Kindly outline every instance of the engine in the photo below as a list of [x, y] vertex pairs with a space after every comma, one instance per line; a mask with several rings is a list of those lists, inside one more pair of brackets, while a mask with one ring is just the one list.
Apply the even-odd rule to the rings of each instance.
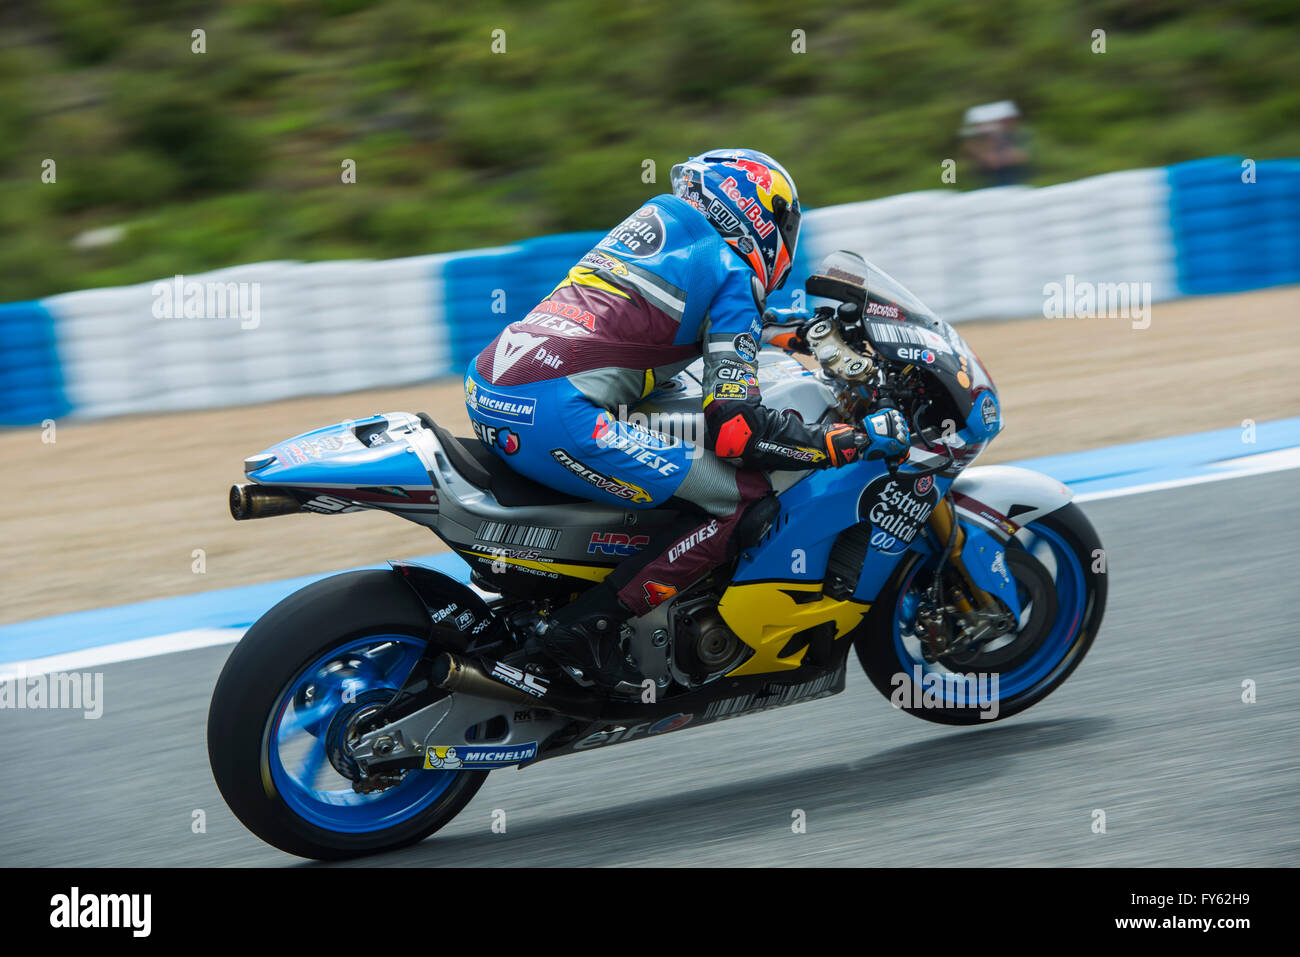
[[716, 609], [717, 597], [712, 595], [699, 600], [677, 606], [674, 620], [673, 666], [679, 680], [686, 679], [688, 686], [696, 686], [735, 667], [745, 654], [746, 647], [724, 622]]

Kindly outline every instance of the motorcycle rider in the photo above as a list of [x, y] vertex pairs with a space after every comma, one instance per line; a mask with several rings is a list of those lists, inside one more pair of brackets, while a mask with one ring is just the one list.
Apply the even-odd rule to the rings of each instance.
[[[628, 508], [652, 508], [670, 501], [682, 516], [600, 582], [554, 613], [539, 631], [546, 652], [608, 689], [641, 680], [618, 646], [619, 625], [682, 591], [761, 536], [780, 509], [763, 470], [840, 467], [865, 457], [906, 456], [909, 429], [898, 412], [889, 408], [871, 415], [867, 433], [845, 424], [811, 425], [763, 406], [757, 383], [757, 358], [767, 294], [782, 286], [791, 269], [800, 230], [801, 209], [793, 181], [785, 169], [765, 153], [747, 149], [714, 149], [671, 168], [672, 195], [655, 196], [607, 234], [530, 313], [507, 326], [472, 362], [466, 380], [466, 403], [478, 437], [517, 472], [563, 492]], [[703, 354], [705, 448], [626, 422], [627, 410]]]

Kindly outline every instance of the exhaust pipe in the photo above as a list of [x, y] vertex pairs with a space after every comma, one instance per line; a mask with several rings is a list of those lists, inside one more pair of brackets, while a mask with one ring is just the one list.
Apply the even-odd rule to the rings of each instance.
[[[445, 651], [432, 662], [430, 676], [432, 684], [448, 691], [507, 702], [529, 708], [539, 708], [581, 718], [595, 719], [601, 712], [601, 702], [597, 700], [586, 700], [552, 689], [547, 682], [530, 674], [501, 663], [485, 659], [482, 665], [475, 661]], [[540, 695], [532, 694], [517, 685], [527, 686], [542, 691]], [[491, 674], [483, 670], [484, 665], [491, 666]]]
[[[474, 662], [449, 653], [443, 653], [432, 662], [431, 675], [432, 682], [445, 690], [531, 706], [541, 704], [541, 698], [488, 675]], [[524, 674], [510, 668], [509, 674]]]
[[284, 490], [266, 487], [254, 484], [236, 484], [231, 487], [229, 495], [229, 506], [232, 517], [238, 521], [297, 513], [301, 510], [301, 504], [295, 496]]

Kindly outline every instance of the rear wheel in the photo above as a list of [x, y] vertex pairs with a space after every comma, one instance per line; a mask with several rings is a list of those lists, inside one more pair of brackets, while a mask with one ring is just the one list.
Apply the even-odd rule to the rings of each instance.
[[418, 842], [451, 820], [482, 786], [488, 771], [407, 770], [395, 785], [373, 793], [357, 794], [350, 785], [357, 772], [344, 744], [357, 717], [391, 699], [425, 651], [430, 619], [422, 604], [392, 571], [355, 571], [320, 581], [286, 598], [255, 623], [232, 652], [215, 687], [208, 718], [208, 750], [214, 777], [227, 804], [245, 826], [263, 840], [289, 853], [316, 859], [337, 859], [378, 852]]
[[1091, 646], [1104, 614], [1107, 591], [1105, 570], [1095, 571], [1102, 544], [1083, 511], [1073, 503], [1023, 527], [1007, 547], [1007, 568], [1016, 584], [1021, 612], [1015, 631], [966, 654], [927, 662], [921, 654], [921, 641], [914, 635], [917, 610], [935, 567], [929, 560], [916, 562], [904, 573], [898, 586], [879, 596], [864, 635], [855, 645], [861, 664], [876, 688], [895, 705], [918, 717], [938, 723], [964, 725], [1004, 718], [1025, 710], [1060, 686], [1078, 665]]

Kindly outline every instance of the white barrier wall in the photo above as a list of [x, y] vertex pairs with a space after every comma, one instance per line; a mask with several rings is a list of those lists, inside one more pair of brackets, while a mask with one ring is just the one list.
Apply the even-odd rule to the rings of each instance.
[[[236, 286], [248, 310], [227, 308], [224, 318], [210, 313], [199, 319], [166, 314], [174, 280], [71, 293], [43, 301], [55, 319], [67, 399], [80, 414], [97, 416], [194, 409], [406, 384], [449, 373], [451, 342], [443, 323], [441, 264], [448, 256], [427, 256], [379, 262], [259, 263], [183, 278], [203, 289]], [[184, 287], [175, 313], [184, 307]]]
[[[66, 294], [39, 301], [0, 305], [0, 425], [26, 424], [68, 414], [88, 417], [203, 408], [412, 383], [460, 372], [504, 324], [538, 302], [602, 234], [576, 233], [531, 239], [511, 246], [381, 262], [259, 263], [185, 279], [258, 290], [256, 318], [160, 318], [155, 311], [170, 281]], [[808, 211], [791, 282], [770, 303], [782, 307], [824, 255], [841, 247], [861, 253], [898, 278], [941, 316], [955, 321], [1044, 315], [1048, 286], [1140, 284], [1144, 305], [1180, 295], [1229, 292], [1300, 281], [1300, 161], [1217, 157], [1160, 169], [1124, 171], [1045, 188], [1011, 187], [973, 191], [929, 191]]]
[[814, 263], [837, 248], [859, 251], [900, 281], [941, 316], [951, 321], [1042, 315], [1045, 285], [1074, 276], [1076, 283], [1150, 282], [1154, 301], [1178, 296], [1175, 250], [1168, 222], [1169, 188], [1165, 169], [1121, 172], [1046, 188], [1008, 187], [971, 192], [931, 191], [809, 211], [804, 261]]

